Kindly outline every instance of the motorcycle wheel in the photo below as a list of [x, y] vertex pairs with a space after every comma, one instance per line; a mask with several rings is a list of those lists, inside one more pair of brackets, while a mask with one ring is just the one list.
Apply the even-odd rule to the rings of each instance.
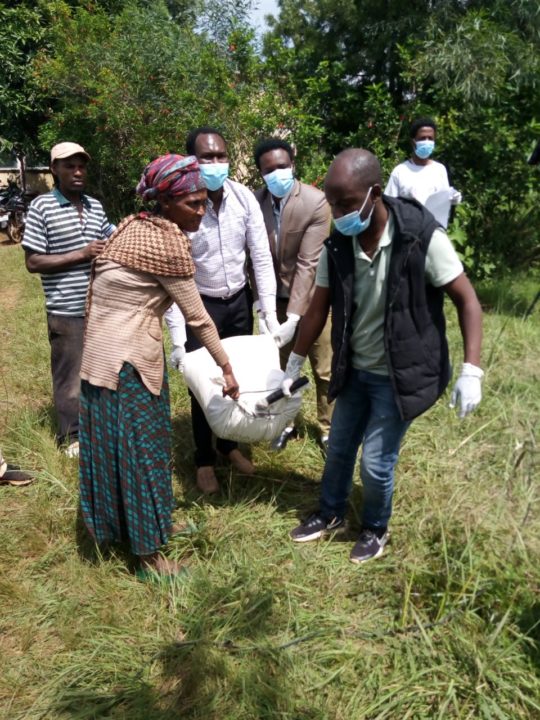
[[23, 212], [15, 212], [10, 214], [6, 231], [9, 239], [15, 243], [19, 243], [22, 241], [25, 227], [24, 216]]

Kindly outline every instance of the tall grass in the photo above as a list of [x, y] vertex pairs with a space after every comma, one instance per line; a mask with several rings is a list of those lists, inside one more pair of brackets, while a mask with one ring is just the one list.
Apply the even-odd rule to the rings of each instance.
[[[77, 463], [56, 451], [50, 400], [49, 355], [40, 282], [25, 272], [20, 247], [0, 247], [0, 443], [10, 459], [38, 471], [38, 482], [26, 488], [0, 487], [0, 658], [0, 717], [8, 719], [123, 718], [134, 720], [166, 720], [175, 718], [323, 720], [433, 718], [540, 718], [540, 635], [538, 486], [540, 402], [540, 309], [524, 320], [522, 313], [505, 314], [504, 304], [494, 305], [485, 320], [485, 376], [483, 404], [474, 415], [460, 422], [443, 400], [410, 427], [398, 467], [391, 545], [381, 559], [359, 567], [348, 562], [362, 491], [355, 485], [348, 537], [297, 547], [288, 540], [288, 531], [316, 502], [323, 461], [314, 437], [315, 403], [312, 391], [306, 398], [301, 421], [303, 436], [278, 455], [262, 444], [250, 448], [258, 471], [254, 478], [239, 477], [226, 464], [217, 468], [223, 491], [215, 500], [202, 499], [195, 489], [187, 395], [180, 375], [171, 376], [174, 428], [176, 519], [189, 519], [195, 532], [172, 541], [169, 552], [186, 563], [189, 571], [170, 583], [143, 584], [135, 578], [123, 548], [102, 557], [87, 539], [78, 517]], [[454, 310], [448, 307], [449, 327], [454, 362], [460, 362], [460, 341]]]

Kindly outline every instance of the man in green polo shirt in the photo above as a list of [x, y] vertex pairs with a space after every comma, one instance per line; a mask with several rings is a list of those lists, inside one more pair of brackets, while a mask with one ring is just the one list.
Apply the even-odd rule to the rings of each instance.
[[381, 170], [377, 158], [365, 149], [349, 149], [339, 154], [330, 167], [325, 182], [325, 194], [332, 211], [336, 229], [325, 243], [317, 271], [315, 294], [302, 322], [286, 371], [288, 378], [298, 377], [308, 350], [321, 331], [332, 308], [332, 376], [328, 395], [336, 400], [322, 481], [319, 510], [290, 533], [295, 542], [308, 542], [343, 528], [358, 449], [362, 445], [360, 471], [363, 488], [362, 529], [349, 558], [357, 564], [382, 555], [389, 533], [395, 470], [402, 438], [413, 419], [428, 409], [443, 393], [451, 376], [443, 310], [444, 294], [449, 296], [457, 308], [464, 346], [464, 362], [452, 394], [452, 405], [458, 404], [461, 418], [474, 409], [481, 400], [480, 352], [482, 333], [481, 309], [475, 293], [448, 238], [433, 216], [416, 201], [383, 196]]

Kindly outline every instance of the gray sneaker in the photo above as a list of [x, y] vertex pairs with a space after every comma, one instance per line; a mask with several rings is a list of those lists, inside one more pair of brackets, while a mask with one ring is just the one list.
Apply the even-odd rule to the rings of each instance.
[[345, 528], [345, 521], [343, 518], [333, 517], [329, 519], [325, 518], [320, 513], [316, 512], [308, 517], [304, 522], [292, 530], [290, 534], [291, 539], [296, 542], [306, 542], [318, 539], [324, 536], [337, 532], [342, 532]]
[[363, 529], [350, 554], [350, 561], [359, 564], [375, 558], [379, 557], [383, 554], [385, 545], [388, 541], [390, 535], [387, 530], [380, 538], [374, 531], [368, 529]]

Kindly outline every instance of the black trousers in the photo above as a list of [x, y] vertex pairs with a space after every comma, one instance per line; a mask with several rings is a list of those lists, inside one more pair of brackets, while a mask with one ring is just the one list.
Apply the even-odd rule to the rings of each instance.
[[47, 318], [49, 343], [51, 348], [51, 367], [53, 387], [53, 398], [58, 424], [57, 440], [59, 444], [65, 441], [77, 440], [79, 424], [80, 369], [83, 345], [84, 325], [84, 317], [72, 317], [48, 314]]
[[[246, 287], [228, 299], [214, 298], [201, 295], [205, 307], [216, 326], [220, 338], [226, 338], [239, 335], [252, 335], [253, 329], [252, 294], [250, 288]], [[193, 433], [195, 445], [195, 463], [197, 467], [215, 464], [216, 453], [213, 447], [213, 434], [202, 409], [195, 397], [190, 392], [191, 402], [191, 416]], [[227, 455], [237, 447], [237, 442], [216, 438], [216, 448], [222, 455]], [[187, 326], [187, 334], [186, 351], [190, 352], [201, 347], [201, 343]]]

